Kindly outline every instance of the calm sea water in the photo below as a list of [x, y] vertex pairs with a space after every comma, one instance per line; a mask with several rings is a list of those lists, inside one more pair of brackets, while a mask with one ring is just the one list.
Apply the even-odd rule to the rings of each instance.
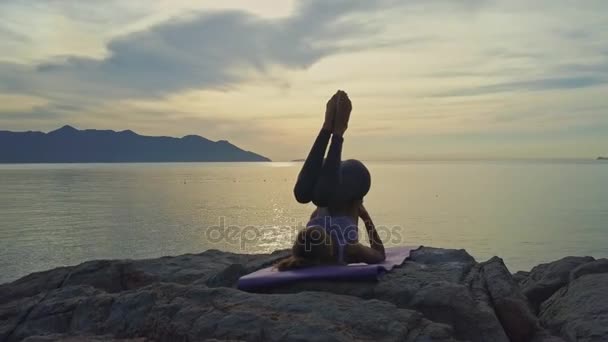
[[[32, 272], [102, 258], [144, 258], [200, 252], [212, 248], [237, 252], [266, 252], [291, 246], [294, 231], [304, 222], [314, 207], [295, 203], [292, 188], [301, 163], [196, 163], [190, 164], [0, 165], [0, 284]], [[389, 245], [426, 245], [466, 249], [480, 261], [497, 254], [504, 258], [512, 272], [568, 255], [608, 256], [608, 163], [598, 162], [409, 162], [391, 163], [369, 162], [373, 184], [365, 203]]]

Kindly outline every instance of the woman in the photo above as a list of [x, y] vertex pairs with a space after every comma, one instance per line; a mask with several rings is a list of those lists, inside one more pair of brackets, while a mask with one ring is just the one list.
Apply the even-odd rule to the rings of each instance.
[[[292, 249], [292, 256], [280, 262], [276, 267], [281, 271], [323, 264], [345, 264], [362, 262], [370, 264], [385, 261], [385, 253], [383, 244], [368, 213], [363, 205], [363, 198], [371, 187], [371, 178], [368, 170], [360, 161], [354, 160], [340, 161], [344, 134], [347, 128], [352, 106], [347, 94], [339, 90], [328, 102], [323, 126], [303, 166], [294, 189], [296, 200], [301, 203], [313, 202], [317, 207], [306, 227], [298, 233]], [[363, 220], [369, 237], [371, 247], [364, 246], [359, 242], [357, 225], [359, 217]], [[323, 159], [330, 137], [331, 142], [325, 162]]]

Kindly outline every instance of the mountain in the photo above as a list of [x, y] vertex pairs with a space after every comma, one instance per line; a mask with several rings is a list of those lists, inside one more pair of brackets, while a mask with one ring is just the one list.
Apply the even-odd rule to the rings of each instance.
[[608, 157], [598, 157], [597, 160], [608, 160]]
[[23, 132], [0, 131], [0, 163], [80, 163], [103, 162], [208, 162], [231, 161], [270, 161], [268, 158], [239, 148], [224, 140], [215, 142], [196, 135], [189, 135], [182, 138], [143, 136], [129, 130], [117, 132], [110, 130], [79, 130], [67, 125], [49, 133], [27, 131]]

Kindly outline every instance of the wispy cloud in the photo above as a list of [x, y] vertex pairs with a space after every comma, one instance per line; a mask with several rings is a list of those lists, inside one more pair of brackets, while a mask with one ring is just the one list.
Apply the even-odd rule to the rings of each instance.
[[76, 56], [62, 56], [34, 66], [3, 63], [0, 67], [0, 89], [5, 91], [32, 92], [39, 94], [70, 93], [101, 98], [152, 97], [190, 89], [225, 89], [246, 79], [250, 72], [264, 73], [269, 67], [278, 66], [290, 69], [305, 69], [327, 56], [357, 48], [356, 44], [342, 44], [351, 38], [373, 33], [373, 29], [362, 23], [350, 22], [345, 15], [371, 8], [368, 2], [358, 1], [306, 1], [299, 6], [294, 15], [286, 18], [266, 19], [241, 11], [204, 12], [167, 21], [144, 30], [113, 39], [107, 45], [107, 57], [100, 59]]
[[504, 92], [524, 92], [550, 90], [563, 89], [572, 89], [589, 87], [608, 83], [608, 78], [586, 76], [584, 77], [567, 77], [559, 78], [537, 79], [522, 81], [500, 83], [480, 86], [476, 87], [459, 89], [436, 94], [433, 96], [440, 97], [449, 97], [472, 96], [501, 93]]
[[0, 37], [1, 37], [6, 40], [21, 41], [28, 41], [30, 40], [28, 36], [24, 34], [18, 32], [5, 26], [3, 23], [0, 23]]

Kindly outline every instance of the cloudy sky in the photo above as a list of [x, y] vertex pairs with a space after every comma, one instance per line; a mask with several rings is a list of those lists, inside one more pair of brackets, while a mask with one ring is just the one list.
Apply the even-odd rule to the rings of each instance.
[[608, 0], [302, 0], [298, 1], [254, 0], [132, 0], [128, 1], [2, 0], [0, 10], [0, 129], [49, 131], [68, 123], [78, 128], [131, 129], [141, 134], [178, 136], [197, 134], [216, 140], [221, 138], [279, 161], [304, 157], [322, 121], [325, 103], [336, 89], [345, 89], [351, 97], [354, 107], [345, 147], [345, 156], [363, 159], [510, 158], [586, 158], [608, 153]]

